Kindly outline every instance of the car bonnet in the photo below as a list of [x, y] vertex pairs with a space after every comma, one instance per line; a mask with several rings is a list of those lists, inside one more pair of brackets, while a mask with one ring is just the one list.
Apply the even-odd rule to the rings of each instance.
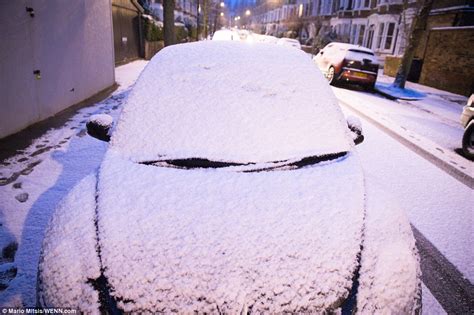
[[100, 171], [98, 187], [98, 226], [99, 246], [105, 275], [111, 286], [111, 291], [119, 306], [128, 312], [143, 311], [215, 312], [234, 313], [248, 310], [268, 312], [289, 311], [320, 311], [338, 308], [348, 294], [360, 249], [364, 216], [364, 195], [363, 178], [357, 157], [352, 153], [339, 159], [299, 169], [246, 173], [223, 169], [195, 169], [189, 170], [138, 164], [122, 158], [109, 149]]

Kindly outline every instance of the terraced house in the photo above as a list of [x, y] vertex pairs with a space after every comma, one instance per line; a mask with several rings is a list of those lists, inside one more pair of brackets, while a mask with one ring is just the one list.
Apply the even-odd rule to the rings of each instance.
[[[392, 74], [404, 52], [413, 18], [417, 13], [423, 1], [409, 0], [257, 0], [252, 23], [253, 29], [259, 32], [277, 36], [293, 36], [299, 38], [302, 44], [311, 45], [317, 51], [330, 41], [346, 42], [361, 45], [373, 49], [383, 65], [386, 61], [388, 74]], [[439, 85], [448, 86], [448, 90], [469, 96], [473, 89], [473, 81], [474, 57], [472, 51], [474, 44], [474, 2], [467, 0], [435, 0], [430, 15], [425, 33], [416, 53], [411, 76], [412, 80], [435, 86]], [[438, 48], [440, 44], [444, 47], [442, 51], [438, 50], [437, 55], [433, 56], [434, 50], [426, 47]], [[432, 70], [430, 76], [422, 74], [424, 68]]]

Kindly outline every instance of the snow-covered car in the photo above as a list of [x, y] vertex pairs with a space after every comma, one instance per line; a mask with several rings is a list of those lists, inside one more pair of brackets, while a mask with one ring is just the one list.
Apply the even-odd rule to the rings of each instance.
[[276, 43], [277, 45], [281, 45], [301, 49], [301, 45], [299, 41], [295, 39], [289, 38], [287, 38], [283, 37], [285, 38], [280, 38]]
[[372, 50], [362, 46], [344, 43], [332, 42], [324, 47], [317, 55], [313, 57], [313, 60], [326, 77], [332, 86], [338, 82], [347, 82], [360, 84], [370, 89], [374, 88], [377, 79], [379, 64], [378, 60]]
[[412, 232], [405, 214], [376, 187], [366, 184], [354, 142], [360, 142], [361, 128], [357, 119], [346, 120], [332, 91], [322, 75], [302, 51], [264, 44], [246, 45], [242, 43], [206, 41], [165, 47], [151, 60], [134, 86], [112, 132], [110, 120], [102, 115], [93, 117], [89, 122], [91, 134], [110, 142], [100, 169], [81, 181], [59, 205], [47, 229], [40, 258], [37, 293], [39, 305], [69, 307], [88, 313], [100, 312], [229, 313], [335, 312], [356, 310], [362, 313], [413, 313], [420, 308], [419, 261]]
[[259, 41], [265, 43], [276, 44], [278, 42], [278, 38], [274, 36], [268, 35], [260, 35], [259, 37]]
[[468, 100], [467, 105], [464, 106], [460, 121], [463, 127], [465, 128], [462, 140], [462, 148], [465, 155], [471, 159], [474, 159], [474, 94], [472, 94]]
[[224, 29], [222, 29], [215, 32], [212, 37], [212, 40], [223, 41], [239, 41], [241, 40], [240, 36], [238, 32], [234, 30]]

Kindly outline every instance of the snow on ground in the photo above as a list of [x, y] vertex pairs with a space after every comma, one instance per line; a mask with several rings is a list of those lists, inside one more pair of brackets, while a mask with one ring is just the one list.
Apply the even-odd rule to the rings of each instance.
[[474, 164], [454, 151], [461, 147], [461, 141], [463, 133], [463, 129], [459, 122], [462, 106], [460, 102], [468, 99], [461, 96], [457, 96], [459, 102], [446, 101], [450, 97], [452, 101], [456, 96], [450, 96], [448, 92], [439, 91], [441, 96], [429, 96], [424, 100], [398, 102], [386, 99], [378, 95], [365, 92], [355, 91], [351, 89], [334, 87], [333, 90], [340, 101], [347, 104], [367, 116], [383, 125], [390, 130], [418, 147], [442, 160], [454, 168], [470, 177], [474, 175]]
[[[365, 140], [358, 148], [368, 181], [374, 181], [381, 183], [390, 188], [390, 193], [407, 212], [411, 223], [440, 250], [443, 255], [452, 263], [472, 282], [474, 281], [474, 251], [472, 245], [474, 241], [474, 236], [472, 206], [473, 195], [472, 190], [392, 138], [379, 130], [361, 116]], [[349, 115], [358, 115], [343, 105], [344, 112]]]
[[427, 287], [423, 284], [422, 285], [422, 296], [423, 308], [422, 310], [423, 314], [434, 315], [445, 315], [447, 314], [439, 303], [435, 298]]
[[[58, 203], [73, 186], [99, 166], [107, 144], [86, 136], [85, 125], [86, 121], [92, 114], [107, 113], [116, 118], [124, 98], [128, 95], [130, 87], [147, 62], [141, 60], [116, 68], [116, 81], [120, 86], [110, 97], [89, 107], [81, 109], [61, 128], [49, 130], [46, 134], [34, 140], [32, 144], [21, 153], [3, 162], [0, 166], [0, 247], [9, 249], [10, 254], [0, 260], [0, 273], [7, 276], [0, 280], [1, 287], [8, 286], [0, 295], [0, 305], [15, 306], [34, 306], [36, 302], [35, 297], [36, 277], [38, 258], [45, 229], [52, 212]], [[19, 247], [13, 260], [15, 246]]]
[[[388, 120], [406, 131], [400, 130], [396, 133], [403, 133], [407, 134], [411, 132], [437, 144], [442, 149], [447, 149], [451, 152], [461, 147], [461, 141], [463, 133], [463, 128], [459, 121], [463, 106], [467, 103], [467, 97], [409, 82], [407, 82], [407, 87], [421, 92], [428, 96], [418, 101], [411, 101], [401, 100], [395, 101], [389, 100], [379, 95], [370, 93], [341, 88], [334, 88], [333, 90], [338, 98], [351, 104], [356, 104], [358, 110], [363, 111], [363, 113], [386, 125]], [[386, 83], [393, 82], [393, 78], [383, 75], [379, 72], [378, 82]], [[432, 148], [433, 149], [439, 153], [439, 150]]]

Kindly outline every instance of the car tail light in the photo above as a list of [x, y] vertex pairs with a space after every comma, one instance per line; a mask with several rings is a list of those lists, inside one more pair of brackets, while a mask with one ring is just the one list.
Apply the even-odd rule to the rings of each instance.
[[348, 66], [352, 66], [355, 62], [356, 61], [345, 59], [343, 59], [342, 64], [343, 67]]

